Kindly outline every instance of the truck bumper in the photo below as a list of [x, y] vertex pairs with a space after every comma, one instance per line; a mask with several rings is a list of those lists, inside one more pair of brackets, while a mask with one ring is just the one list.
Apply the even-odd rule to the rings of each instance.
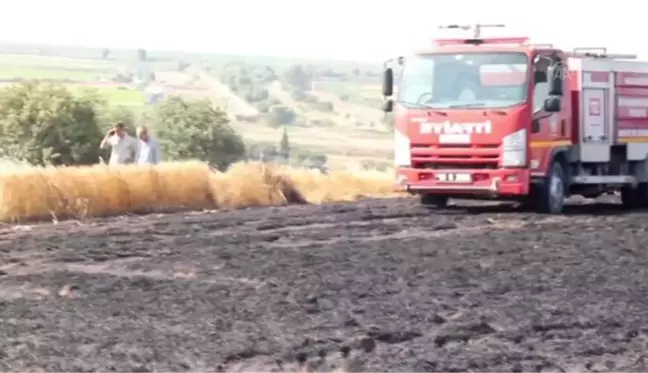
[[530, 171], [523, 169], [503, 169], [486, 170], [480, 169], [472, 170], [468, 169], [448, 170], [418, 169], [412, 168], [397, 168], [395, 190], [417, 194], [434, 194], [451, 196], [500, 197], [517, 197], [529, 195], [530, 189]]

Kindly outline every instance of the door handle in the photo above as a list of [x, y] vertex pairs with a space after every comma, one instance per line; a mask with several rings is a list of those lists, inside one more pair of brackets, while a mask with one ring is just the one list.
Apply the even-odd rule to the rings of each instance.
[[538, 119], [533, 119], [532, 122], [531, 132], [533, 133], [537, 133], [540, 132], [540, 123]]
[[563, 138], [566, 134], [566, 121], [563, 119], [560, 124], [561, 125], [560, 130], [561, 136], [563, 136]]

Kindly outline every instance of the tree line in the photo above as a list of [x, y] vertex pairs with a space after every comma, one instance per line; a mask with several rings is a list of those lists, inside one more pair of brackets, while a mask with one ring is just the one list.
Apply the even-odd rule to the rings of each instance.
[[90, 90], [76, 95], [64, 86], [44, 81], [25, 81], [0, 90], [0, 157], [23, 161], [36, 165], [70, 166], [95, 164], [107, 156], [98, 146], [106, 131], [118, 121], [126, 123], [132, 136], [139, 120], [151, 127], [161, 143], [167, 160], [196, 159], [204, 161], [219, 169], [226, 168], [229, 164], [246, 158], [246, 148], [241, 136], [232, 129], [224, 112], [212, 106], [211, 101], [187, 101], [179, 97], [170, 97], [144, 114], [137, 117], [128, 107], [112, 106], [95, 92]]
[[22, 161], [34, 165], [71, 166], [96, 164], [109, 157], [109, 150], [100, 150], [99, 144], [106, 131], [119, 122], [123, 122], [131, 135], [135, 135], [135, 126], [146, 123], [163, 147], [164, 160], [201, 160], [220, 170], [224, 170], [232, 163], [244, 160], [261, 160], [309, 167], [324, 168], [327, 160], [326, 155], [313, 153], [292, 145], [285, 127], [276, 144], [246, 144], [241, 136], [231, 127], [226, 113], [207, 100], [186, 100], [180, 97], [171, 96], [140, 114], [135, 114], [130, 107], [112, 105], [100, 96], [96, 90], [89, 89], [80, 93], [74, 93], [62, 85], [46, 81], [24, 81], [0, 90], [0, 158]]

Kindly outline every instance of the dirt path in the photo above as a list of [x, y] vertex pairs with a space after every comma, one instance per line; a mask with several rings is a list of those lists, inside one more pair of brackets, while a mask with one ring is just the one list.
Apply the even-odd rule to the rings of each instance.
[[236, 115], [249, 116], [257, 116], [261, 113], [255, 107], [239, 96], [232, 92], [228, 86], [222, 83], [217, 79], [209, 75], [201, 70], [197, 69], [196, 72], [200, 80], [209, 86], [215, 95], [228, 98], [228, 106]]
[[269, 95], [279, 101], [284, 105], [291, 108], [297, 113], [301, 113], [303, 112], [296, 101], [291, 97], [290, 93], [283, 89], [282, 83], [276, 80], [269, 85], [268, 90]]
[[591, 205], [571, 207], [565, 216], [553, 217], [486, 207], [464, 207], [433, 213], [407, 199], [317, 206], [298, 206], [203, 213], [141, 216], [22, 227], [0, 226], [0, 370], [5, 371], [212, 371], [244, 365], [293, 359], [298, 352], [331, 351], [361, 341], [376, 343], [373, 352], [353, 352], [366, 371], [560, 371], [572, 370], [647, 371], [648, 311], [645, 300], [648, 289], [648, 212], [621, 215], [616, 208]]
[[208, 98], [215, 104], [220, 107], [225, 107], [229, 113], [233, 115], [250, 116], [256, 116], [260, 114], [258, 110], [242, 98], [233, 93], [227, 86], [216, 79], [210, 76], [201, 70], [195, 70], [196, 75], [184, 72], [161, 72], [157, 73], [158, 80], [166, 82], [162, 86], [167, 93], [174, 94], [196, 98]]

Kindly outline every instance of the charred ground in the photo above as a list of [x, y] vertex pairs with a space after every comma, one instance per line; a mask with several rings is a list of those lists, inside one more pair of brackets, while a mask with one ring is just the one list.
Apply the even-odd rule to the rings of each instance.
[[197, 371], [225, 369], [237, 364], [292, 359], [299, 352], [331, 351], [364, 337], [376, 341], [375, 351], [362, 355], [366, 370], [377, 371], [559, 371], [563, 370], [648, 371], [648, 212], [623, 213], [614, 206], [572, 206], [565, 216], [548, 216], [479, 206], [432, 213], [408, 199], [315, 206], [298, 206], [203, 213], [138, 216], [34, 226], [30, 228], [0, 226], [0, 370], [85, 371]]

